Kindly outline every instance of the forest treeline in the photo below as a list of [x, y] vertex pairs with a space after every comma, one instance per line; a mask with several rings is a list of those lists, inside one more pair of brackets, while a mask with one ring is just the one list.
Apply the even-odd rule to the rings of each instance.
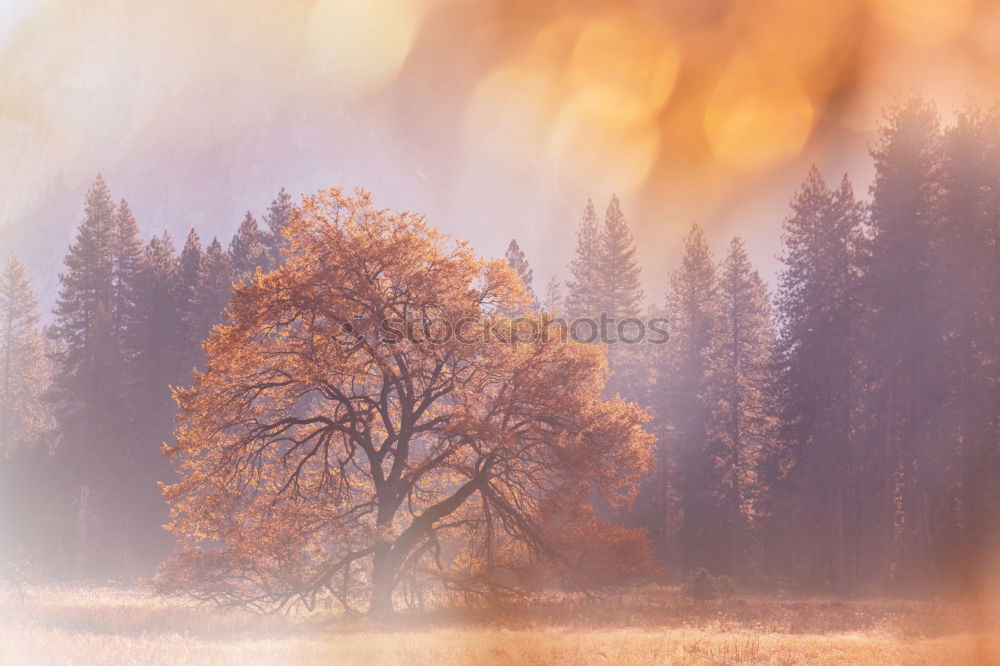
[[179, 251], [167, 232], [143, 242], [127, 201], [115, 202], [108, 186], [99, 175], [85, 197], [84, 215], [59, 277], [62, 286], [49, 324], [41, 328], [35, 302], [22, 264], [8, 258], [2, 276], [3, 354], [2, 414], [5, 559], [23, 568], [25, 562], [60, 577], [133, 573], [147, 570], [171, 550], [171, 540], [160, 528], [168, 516], [157, 485], [173, 476], [159, 449], [170, 438], [176, 409], [169, 388], [190, 383], [192, 369], [204, 362], [201, 343], [221, 316], [232, 295], [232, 283], [251, 279], [257, 270], [271, 271], [281, 259], [281, 229], [292, 213], [292, 198], [282, 189], [259, 222], [249, 211], [226, 249], [215, 237], [205, 246], [193, 228]]
[[[605, 391], [637, 402], [651, 412], [658, 462], [631, 509], [614, 515], [621, 524], [644, 527], [669, 579], [702, 567], [749, 585], [796, 585], [847, 591], [926, 589], [943, 585], [976, 586], [1000, 553], [1000, 125], [999, 112], [970, 108], [944, 127], [933, 104], [913, 96], [888, 111], [871, 151], [876, 173], [867, 198], [857, 195], [848, 177], [830, 183], [813, 167], [794, 196], [784, 226], [779, 279], [773, 293], [755, 270], [739, 237], [717, 258], [697, 225], [685, 236], [682, 263], [650, 300], [643, 294], [630, 227], [616, 197], [601, 216], [589, 201], [579, 225], [567, 281], [554, 280], [536, 297], [539, 307], [569, 318], [666, 316], [671, 324], [668, 344], [608, 345], [612, 377]], [[86, 196], [83, 220], [64, 263], [58, 303], [44, 327], [21, 264], [8, 259], [0, 283], [0, 367], [4, 560], [22, 566], [29, 560], [51, 575], [63, 578], [149, 571], [172, 547], [160, 526], [168, 519], [157, 483], [173, 479], [159, 446], [170, 439], [174, 413], [169, 386], [186, 385], [203, 358], [200, 345], [229, 302], [233, 285], [281, 263], [282, 229], [293, 214], [293, 200], [282, 190], [259, 222], [249, 212], [226, 249], [216, 238], [205, 246], [193, 229], [179, 252], [167, 233], [143, 242], [127, 202], [116, 202], [100, 177]], [[514, 240], [506, 257], [530, 288], [533, 270]]]

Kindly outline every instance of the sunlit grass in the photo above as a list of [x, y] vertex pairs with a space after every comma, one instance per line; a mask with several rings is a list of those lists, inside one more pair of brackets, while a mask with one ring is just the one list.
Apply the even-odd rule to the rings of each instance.
[[947, 602], [798, 600], [748, 597], [718, 602], [694, 602], [679, 597], [674, 591], [656, 588], [597, 601], [541, 605], [500, 614], [454, 613], [402, 614], [392, 625], [345, 619], [324, 611], [313, 615], [267, 616], [195, 606], [182, 600], [158, 598], [140, 589], [35, 587], [28, 590], [26, 600], [7, 599], [0, 608], [0, 664], [430, 664], [844, 664], [977, 664], [994, 663], [1000, 652], [997, 631], [997, 608]]

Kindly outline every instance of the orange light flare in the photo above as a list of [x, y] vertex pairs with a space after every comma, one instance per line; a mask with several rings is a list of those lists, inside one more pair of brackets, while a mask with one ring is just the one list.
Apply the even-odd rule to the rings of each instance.
[[794, 75], [805, 90], [815, 94], [824, 94], [845, 81], [849, 76], [847, 69], [859, 42], [859, 24], [862, 8], [859, 0], [826, 0], [822, 2], [804, 2], [800, 0], [743, 0], [734, 5], [727, 18], [726, 33], [736, 47], [731, 53], [741, 50], [749, 51], [762, 61], [774, 67], [779, 67]]
[[[670, 97], [679, 68], [680, 52], [675, 38], [636, 12], [617, 10], [592, 16], [572, 15], [554, 19], [539, 29], [523, 53], [489, 73], [476, 87], [466, 110], [465, 143], [485, 146], [495, 155], [503, 155], [509, 160], [528, 159], [545, 169], [566, 196], [576, 198], [597, 187], [626, 193], [641, 188], [657, 158], [660, 141], [658, 116]], [[498, 136], [498, 131], [515, 125], [515, 129]]]
[[558, 105], [558, 81], [556, 72], [549, 68], [510, 65], [493, 70], [477, 84], [465, 108], [463, 124], [463, 146], [472, 159], [498, 160], [508, 165], [524, 164], [538, 168], [537, 148], [545, 142], [545, 131]]
[[[118, 11], [119, 2], [96, 0], [85, 4], [48, 3], [13, 33], [0, 57], [0, 104], [7, 108], [0, 122], [11, 138], [0, 150], [18, 165], [16, 179], [42, 182], [55, 165], [66, 163], [71, 182], [86, 176], [73, 172], [73, 157], [101, 149], [126, 155], [136, 145], [182, 134], [198, 145], [221, 144], [260, 128], [259, 112], [293, 103], [319, 111], [309, 124], [336, 135], [345, 116], [362, 127], [384, 122], [386, 132], [400, 131], [399, 151], [427, 164], [433, 183], [457, 182], [486, 164], [486, 183], [514, 187], [492, 176], [531, 177], [566, 204], [612, 193], [689, 208], [701, 216], [785, 171], [805, 170], [807, 157], [829, 155], [829, 145], [864, 156], [867, 136], [878, 125], [881, 108], [899, 96], [918, 90], [936, 101], [945, 116], [972, 98], [989, 105], [1000, 91], [1000, 1], [956, 0], [603, 0], [575, 4], [489, 0], [268, 0], [249, 12], [239, 0], [180, 0], [141, 12]], [[193, 102], [188, 113], [178, 113], [169, 102], [182, 97]], [[426, 159], [418, 151], [433, 145], [448, 146]], [[238, 101], [235, 111], [216, 101]], [[334, 100], [344, 115], [328, 113]], [[13, 189], [35, 192], [31, 183]], [[54, 34], [63, 48], [51, 49]]]
[[422, 0], [317, 0], [309, 12], [303, 36], [303, 42], [307, 62], [341, 95], [356, 96], [375, 91], [392, 83], [400, 72], [418, 36], [422, 30], [428, 7]]
[[709, 147], [720, 163], [745, 171], [758, 171], [781, 164], [797, 156], [808, 141], [814, 118], [813, 103], [794, 75], [771, 63], [740, 53], [733, 57], [728, 68], [716, 85], [704, 113], [703, 127]]
[[570, 93], [550, 128], [547, 149], [548, 160], [562, 189], [568, 193], [581, 192], [589, 187], [628, 195], [643, 186], [657, 159], [660, 147], [659, 115], [671, 96], [681, 63], [680, 47], [669, 31], [635, 12], [616, 11], [596, 16], [585, 23], [576, 39], [566, 67]]
[[632, 12], [615, 12], [596, 17], [586, 23], [576, 41], [569, 61], [569, 77], [576, 96], [595, 98], [594, 107], [608, 110], [612, 119], [648, 119], [657, 113], [667, 101], [673, 88], [680, 64], [680, 51], [674, 39], [666, 30]]
[[[834, 0], [819, 7], [790, 0], [766, 0], [762, 3], [737, 2], [715, 20], [700, 20], [697, 26], [670, 26], [670, 17], [647, 13], [634, 6], [590, 14], [557, 17], [542, 25], [528, 47], [488, 73], [477, 85], [467, 107], [464, 138], [466, 145], [486, 145], [491, 154], [533, 162], [544, 152], [544, 165], [564, 195], [571, 199], [597, 191], [614, 191], [627, 195], [649, 187], [651, 174], [662, 175], [664, 166], [682, 161], [714, 180], [716, 175], [764, 172], [794, 159], [803, 149], [831, 91], [843, 84], [857, 40], [843, 38], [859, 15], [858, 0]], [[535, 143], [541, 133], [546, 137], [541, 146]]]
[[867, 6], [868, 34], [859, 49], [858, 60], [862, 63], [851, 83], [852, 95], [842, 113], [841, 123], [865, 132], [881, 121], [883, 107], [901, 96], [918, 92], [934, 100], [944, 116], [956, 112], [972, 100], [988, 103], [996, 99], [1000, 88], [1000, 50], [997, 46], [996, 34], [1000, 26], [1000, 9], [995, 2], [968, 0], [869, 0]]
[[584, 20], [581, 15], [572, 15], [553, 20], [530, 38], [529, 47], [517, 58], [512, 58], [492, 68], [475, 85], [466, 103], [462, 123], [462, 145], [468, 162], [494, 161], [506, 169], [539, 171], [544, 168], [543, 148], [546, 142], [548, 129], [567, 93], [564, 74], [565, 65]]
[[975, 0], [872, 0], [871, 7], [874, 14], [884, 28], [898, 36], [916, 43], [932, 46], [947, 44], [966, 32], [974, 15]]

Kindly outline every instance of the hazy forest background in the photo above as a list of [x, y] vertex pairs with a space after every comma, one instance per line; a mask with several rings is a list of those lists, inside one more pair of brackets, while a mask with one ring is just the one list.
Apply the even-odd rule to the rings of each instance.
[[[531, 261], [512, 239], [506, 256], [543, 311], [571, 317], [668, 317], [669, 343], [607, 346], [612, 374], [604, 393], [638, 403], [652, 416], [644, 429], [655, 436], [656, 469], [645, 476], [632, 507], [596, 510], [623, 527], [644, 528], [659, 567], [646, 580], [676, 584], [701, 567], [746, 589], [908, 594], [983, 592], [998, 584], [1000, 550], [1000, 112], [972, 105], [945, 123], [932, 103], [916, 94], [887, 109], [871, 151], [874, 181], [855, 182], [851, 174], [808, 172], [791, 198], [782, 237], [773, 239], [782, 265], [775, 284], [768, 284], [755, 269], [740, 238], [714, 250], [696, 225], [682, 238], [683, 258], [665, 283], [644, 294], [628, 215], [617, 199], [581, 202], [573, 261], [546, 285], [533, 283]], [[205, 359], [201, 344], [224, 316], [235, 283], [248, 283], [282, 264], [283, 233], [299, 200], [281, 189], [267, 210], [247, 213], [232, 239], [217, 239], [194, 227], [183, 240], [145, 231], [120, 193], [98, 175], [82, 203], [76, 237], [59, 270], [60, 294], [51, 308], [39, 305], [21, 260], [6, 258], [0, 286], [0, 535], [0, 560], [12, 577], [61, 581], [149, 576], [173, 549], [173, 538], [162, 529], [168, 511], [157, 483], [177, 479], [160, 446], [172, 443], [176, 407], [169, 388], [187, 386]]]
[[[1000, 664], [1000, 0], [228, 0], [3, 0], [0, 16], [0, 664], [388, 664], [773, 665]], [[594, 329], [632, 334], [645, 331], [642, 342], [591, 342]]]

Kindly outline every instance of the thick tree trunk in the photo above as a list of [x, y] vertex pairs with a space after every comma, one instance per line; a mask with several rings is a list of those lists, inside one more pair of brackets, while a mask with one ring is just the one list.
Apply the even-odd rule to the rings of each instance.
[[[481, 488], [489, 471], [490, 462], [480, 470], [480, 474], [464, 483], [449, 497], [429, 507], [418, 517], [392, 543], [382, 542], [376, 548], [373, 555], [372, 594], [368, 614], [374, 616], [384, 616], [393, 613], [392, 599], [398, 571], [424, 535], [432, 531], [435, 522], [448, 515], [460, 506], [468, 497]], [[388, 524], [388, 519], [383, 521], [381, 514], [379, 524]], [[392, 515], [388, 512], [384, 515]]]
[[375, 552], [373, 558], [372, 585], [372, 594], [368, 611], [369, 616], [384, 617], [393, 613], [393, 584], [396, 572], [395, 560], [390, 545], [386, 543], [381, 545]]

